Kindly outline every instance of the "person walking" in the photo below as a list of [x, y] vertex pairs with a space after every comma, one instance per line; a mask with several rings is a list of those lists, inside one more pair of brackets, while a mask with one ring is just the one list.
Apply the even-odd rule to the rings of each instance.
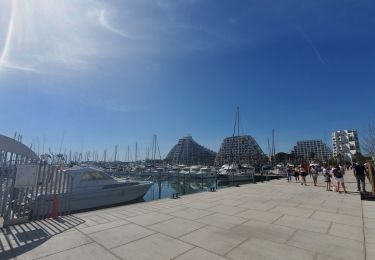
[[306, 181], [306, 177], [308, 174], [305, 165], [302, 164], [300, 168], [300, 174], [302, 178], [302, 181], [301, 185], [303, 185], [307, 186]]
[[318, 170], [316, 166], [312, 165], [310, 171], [313, 181], [314, 186], [317, 186]]
[[296, 166], [296, 168], [294, 168], [294, 174], [296, 184], [298, 179], [298, 182], [300, 182], [299, 176], [300, 174], [299, 175], [299, 170]]
[[292, 171], [291, 167], [288, 167], [287, 170], [287, 181], [290, 182], [292, 181]]
[[340, 185], [341, 185], [345, 193], [347, 193], [345, 186], [344, 179], [344, 177], [341, 171], [339, 166], [337, 164], [336, 166], [332, 168], [332, 173], [334, 177], [337, 184], [336, 189], [337, 192], [340, 192]]
[[362, 182], [362, 192], [366, 192], [365, 185], [365, 178], [367, 174], [367, 172], [366, 167], [360, 164], [356, 163], [353, 169], [353, 173], [356, 178], [357, 182], [357, 191], [361, 192], [361, 185], [360, 185]]
[[326, 191], [331, 191], [331, 175], [329, 169], [328, 169], [325, 167], [323, 167], [322, 172], [323, 172], [324, 180], [326, 183]]

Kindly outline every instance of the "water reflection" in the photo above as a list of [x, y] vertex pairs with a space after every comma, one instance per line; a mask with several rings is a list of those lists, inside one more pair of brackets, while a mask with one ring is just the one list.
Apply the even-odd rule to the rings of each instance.
[[[146, 201], [150, 201], [165, 198], [172, 198], [173, 194], [178, 193], [182, 195], [190, 194], [200, 192], [210, 191], [211, 188], [219, 189], [231, 186], [235, 186], [236, 184], [232, 182], [228, 181], [217, 180], [216, 178], [207, 179], [203, 178], [187, 178], [182, 176], [180, 177], [167, 177], [161, 178], [155, 177], [151, 179], [154, 183], [148, 191], [143, 198]], [[245, 181], [241, 183], [246, 183]]]

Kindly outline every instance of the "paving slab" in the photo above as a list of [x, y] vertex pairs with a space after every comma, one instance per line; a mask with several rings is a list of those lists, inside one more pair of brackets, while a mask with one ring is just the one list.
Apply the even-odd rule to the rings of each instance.
[[362, 242], [364, 239], [363, 231], [363, 227], [361, 227], [346, 225], [337, 223], [333, 223], [331, 227], [330, 226], [329, 234], [332, 235], [344, 238], [350, 239], [357, 240]]
[[188, 219], [193, 220], [209, 215], [214, 214], [214, 212], [206, 210], [196, 209], [192, 208], [188, 208], [188, 209], [183, 210], [170, 213], [170, 215], [172, 215], [174, 216]]
[[116, 247], [130, 242], [150, 235], [155, 233], [155, 232], [140, 226], [134, 224], [130, 224], [122, 226], [108, 229], [88, 235], [91, 238], [108, 249]]
[[271, 223], [275, 221], [280, 218], [283, 214], [275, 212], [267, 212], [256, 210], [247, 210], [245, 211], [235, 215], [236, 216], [249, 219], [261, 221], [269, 223]]
[[120, 219], [118, 220], [102, 224], [100, 224], [93, 226], [82, 228], [81, 227], [80, 231], [85, 234], [89, 234], [112, 228], [117, 227], [131, 223], [122, 219]]
[[95, 243], [92, 243], [81, 246], [58, 253], [44, 257], [40, 258], [42, 260], [73, 260], [77, 259], [82, 260], [103, 259], [108, 260], [118, 260], [119, 258], [114, 255], [110, 252], [106, 250], [102, 247]]
[[353, 240], [330, 235], [321, 234], [321, 233], [299, 230], [296, 233], [287, 243], [289, 245], [315, 252], [321, 253], [321, 254], [333, 257], [344, 259], [364, 259], [363, 242]]
[[[43, 257], [70, 249], [86, 244], [93, 242], [93, 240], [81, 233], [77, 231], [74, 231], [65, 233], [41, 240], [38, 242], [42, 242], [38, 246], [33, 248], [33, 243], [23, 248], [19, 248], [19, 250], [26, 250], [27, 254], [20, 254], [19, 256], [17, 250], [15, 250], [17, 255], [17, 259], [33, 259]], [[27, 249], [28, 246], [30, 247], [30, 250]]]
[[227, 258], [202, 249], [197, 247], [193, 248], [195, 249], [190, 250], [182, 255], [181, 255], [174, 259], [177, 260], [182, 260], [203, 259], [223, 260], [224, 260], [228, 259]]
[[222, 229], [215, 227], [209, 226], [200, 229], [180, 238], [181, 240], [195, 245], [199, 247], [216, 253], [220, 255], [224, 255], [232, 249], [237, 246], [241, 243], [247, 238], [245, 235], [237, 233], [237, 232], [226, 229]]
[[183, 242], [166, 236], [161, 234], [156, 234], [146, 238], [140, 239], [134, 242], [112, 249], [112, 252], [122, 259], [142, 259], [146, 260], [153, 259], [157, 260], [170, 259], [182, 254], [190, 249], [195, 247]]
[[326, 221], [317, 220], [313, 219], [304, 217], [300, 217], [285, 215], [280, 218], [273, 223], [275, 224], [285, 226], [293, 228], [296, 228], [304, 230], [323, 233], [327, 233], [329, 228], [332, 222]]
[[300, 259], [309, 260], [314, 260], [314, 253], [309, 251], [294, 247], [283, 244], [275, 243], [268, 240], [264, 240], [253, 238], [248, 240], [230, 252], [227, 256], [232, 259], [242, 259], [265, 260], [285, 259], [296, 260], [302, 260]]
[[314, 210], [297, 207], [278, 206], [269, 210], [269, 212], [273, 212], [285, 214], [295, 216], [303, 217], [307, 217], [311, 216], [314, 212]]
[[209, 208], [209, 211], [216, 212], [216, 213], [220, 213], [228, 215], [233, 215], [238, 213], [241, 212], [245, 211], [247, 209], [240, 208], [233, 206], [223, 205], [220, 205], [216, 206]]
[[142, 226], [146, 226], [150, 225], [167, 220], [172, 218], [172, 216], [155, 212], [151, 212], [153, 213], [148, 213], [126, 219], [131, 222], [135, 223]]
[[153, 230], [176, 238], [185, 235], [203, 227], [207, 225], [205, 224], [194, 221], [176, 217], [169, 220], [156, 224], [149, 226], [148, 227], [148, 228]]
[[256, 238], [280, 243], [284, 243], [295, 233], [297, 229], [287, 227], [278, 225], [261, 222], [259, 221], [252, 220], [243, 224], [235, 226], [231, 230], [238, 234], [240, 234], [248, 238]]
[[315, 212], [311, 217], [313, 219], [319, 220], [328, 221], [334, 222], [342, 224], [351, 225], [359, 227], [361, 227], [363, 224], [362, 218], [358, 217], [356, 217], [344, 214], [333, 213], [316, 211]]

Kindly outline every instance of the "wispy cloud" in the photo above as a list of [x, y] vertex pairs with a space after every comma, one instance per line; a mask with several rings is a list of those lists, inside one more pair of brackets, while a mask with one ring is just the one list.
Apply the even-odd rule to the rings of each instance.
[[42, 72], [49, 71], [55, 67], [67, 69], [84, 69], [90, 67], [91, 60], [106, 53], [103, 47], [109, 41], [107, 32], [119, 37], [130, 39], [131, 37], [111, 24], [109, 15], [114, 13], [108, 11], [111, 7], [98, 0], [89, 0], [91, 1], [79, 0], [50, 1], [44, 0], [11, 0], [11, 4], [0, 1], [0, 16], [6, 17], [10, 13], [8, 21], [3, 22], [0, 26], [0, 34], [3, 27], [5, 37], [2, 43], [0, 39], [0, 69], [15, 70], [19, 70], [31, 72]]
[[315, 55], [319, 61], [322, 65], [327, 65], [326, 61], [325, 60], [322, 56], [321, 54], [311, 39], [305, 31], [301, 28], [297, 28], [300, 33], [304, 39], [309, 45], [312, 49]]
[[98, 20], [101, 26], [102, 26], [110, 32], [123, 37], [126, 38], [130, 39], [132, 38], [131, 36], [126, 34], [120, 30], [114, 27], [109, 23], [108, 18], [108, 11], [104, 9], [98, 11]]

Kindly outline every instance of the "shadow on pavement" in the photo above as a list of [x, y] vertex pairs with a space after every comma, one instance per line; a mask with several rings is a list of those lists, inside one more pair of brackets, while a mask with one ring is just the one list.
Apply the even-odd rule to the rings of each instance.
[[58, 219], [54, 220], [49, 219], [31, 222], [19, 225], [1, 228], [0, 237], [0, 259], [8, 259], [16, 257], [29, 251], [39, 246], [54, 236], [66, 232], [83, 223], [84, 221], [72, 215], [68, 216], [60, 217]]

